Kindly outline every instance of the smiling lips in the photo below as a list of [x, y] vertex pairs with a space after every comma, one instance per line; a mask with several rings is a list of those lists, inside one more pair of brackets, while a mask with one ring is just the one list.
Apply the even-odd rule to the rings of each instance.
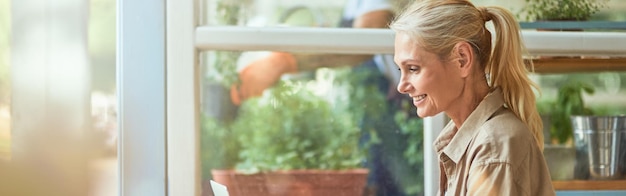
[[424, 94], [422, 95], [420, 95], [413, 97], [413, 101], [414, 105], [418, 106], [417, 105], [417, 103], [421, 102], [423, 100], [428, 96]]

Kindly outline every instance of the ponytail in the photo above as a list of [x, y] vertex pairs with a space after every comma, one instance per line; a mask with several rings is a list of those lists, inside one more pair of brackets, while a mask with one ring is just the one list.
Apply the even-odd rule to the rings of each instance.
[[[494, 87], [500, 87], [502, 90], [506, 106], [519, 118], [526, 124], [535, 137], [536, 141], [541, 149], [543, 149], [543, 124], [536, 107], [536, 97], [533, 89], [539, 90], [538, 86], [530, 80], [522, 55], [526, 53], [525, 47], [520, 34], [520, 29], [519, 25], [513, 16], [508, 10], [498, 7], [484, 7], [480, 9], [485, 18], [491, 19], [493, 23], [496, 35], [491, 57], [487, 62], [485, 69], [486, 73], [490, 74], [489, 83]], [[532, 69], [532, 61], [530, 65]]]

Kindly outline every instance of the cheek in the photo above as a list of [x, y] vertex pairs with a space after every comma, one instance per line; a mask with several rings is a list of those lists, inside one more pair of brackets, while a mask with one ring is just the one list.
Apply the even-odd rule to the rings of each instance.
[[430, 87], [431, 89], [430, 93], [434, 93], [433, 94], [432, 98], [435, 99], [441, 109], [445, 109], [451, 104], [457, 101], [460, 97], [463, 92], [463, 82], [453, 77], [449, 76], [440, 78], [434, 82], [432, 86]]
[[411, 83], [411, 85], [421, 93], [431, 93], [429, 92], [432, 88], [434, 82], [435, 84], [434, 78], [425, 74], [420, 74], [422, 75], [416, 75], [409, 78], [409, 83]]
[[419, 93], [427, 94], [430, 101], [437, 105], [442, 104], [449, 102], [450, 97], [453, 97], [457, 90], [454, 83], [448, 80], [450, 79], [445, 75], [432, 73], [430, 74], [425, 74], [421, 77], [417, 77], [411, 78], [411, 83]]

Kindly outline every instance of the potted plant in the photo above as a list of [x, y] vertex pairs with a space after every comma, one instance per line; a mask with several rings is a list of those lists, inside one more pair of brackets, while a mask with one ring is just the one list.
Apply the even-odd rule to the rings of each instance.
[[583, 93], [593, 94], [595, 90], [590, 84], [578, 81], [570, 81], [559, 88], [556, 103], [552, 109], [551, 118], [552, 123], [550, 127], [550, 135], [553, 143], [560, 144], [567, 144], [568, 142], [571, 144], [573, 136], [573, 131], [570, 117], [574, 115], [592, 115], [593, 111], [585, 105], [583, 98]]
[[579, 169], [582, 169], [577, 160], [577, 152], [573, 140], [574, 136], [570, 117], [574, 115], [588, 115], [592, 114], [592, 110], [585, 106], [583, 98], [583, 93], [594, 94], [594, 88], [590, 84], [579, 81], [569, 80], [563, 85], [559, 87], [556, 102], [547, 102], [541, 106], [539, 110], [548, 119], [544, 125], [549, 132], [547, 140], [547, 144], [544, 148], [544, 155], [548, 164], [551, 174], [553, 180], [570, 180], [578, 177]]
[[227, 186], [231, 195], [361, 195], [366, 184], [368, 170], [363, 168], [363, 162], [366, 158], [367, 146], [376, 139], [375, 134], [370, 140], [363, 142], [362, 131], [355, 120], [361, 114], [350, 109], [348, 99], [339, 95], [331, 98], [320, 95], [318, 91], [323, 88], [320, 84], [332, 88], [343, 88], [347, 85], [338, 80], [333, 84], [328, 84], [329, 79], [303, 81], [290, 79], [281, 81], [275, 86], [266, 90], [261, 97], [249, 99], [243, 102], [239, 109], [237, 118], [229, 124], [208, 123], [213, 128], [212, 132], [218, 131], [228, 133], [227, 138], [222, 135], [213, 141], [224, 144], [225, 140], [235, 141], [225, 147], [223, 155], [237, 155], [236, 159], [227, 164], [213, 164], [214, 168], [211, 173], [214, 180]]
[[526, 0], [526, 6], [522, 8], [521, 12], [524, 13], [528, 21], [561, 21], [565, 20], [584, 21], [589, 19], [594, 14], [607, 4], [608, 0]]

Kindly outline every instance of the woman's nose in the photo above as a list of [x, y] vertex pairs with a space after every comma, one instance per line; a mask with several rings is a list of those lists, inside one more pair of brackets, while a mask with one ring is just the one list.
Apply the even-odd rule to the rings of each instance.
[[410, 87], [409, 83], [403, 80], [403, 77], [399, 82], [397, 86], [397, 91], [402, 94], [408, 94], [408, 91]]

